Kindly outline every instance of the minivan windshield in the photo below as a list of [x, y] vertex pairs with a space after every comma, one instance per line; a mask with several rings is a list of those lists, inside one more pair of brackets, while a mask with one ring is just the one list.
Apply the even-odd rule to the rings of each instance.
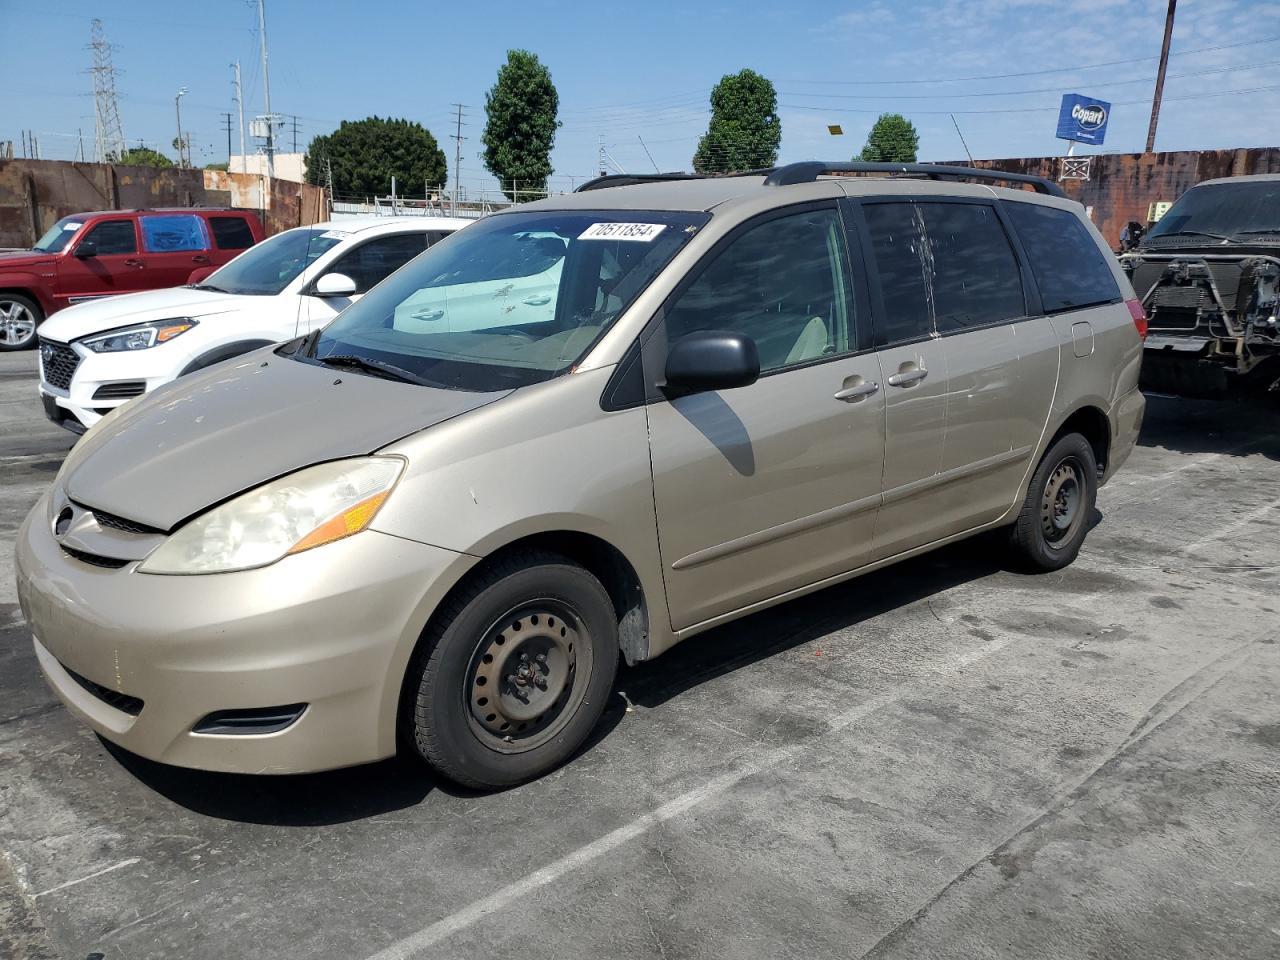
[[1163, 237], [1182, 236], [1204, 236], [1212, 239], [1255, 240], [1271, 235], [1272, 239], [1280, 236], [1280, 179], [1206, 185], [1192, 188], [1180, 197], [1144, 238], [1144, 246]]
[[60, 220], [45, 233], [36, 243], [32, 249], [40, 252], [57, 253], [64, 249], [83, 224], [83, 220], [73, 217], [67, 217]]
[[252, 247], [194, 286], [198, 288], [243, 295], [277, 295], [308, 266], [328, 250], [350, 235], [344, 232], [330, 229], [298, 228], [283, 232]]
[[296, 358], [414, 382], [456, 389], [490, 391], [514, 388], [550, 379], [570, 369], [709, 218], [706, 214], [624, 210], [501, 213], [481, 220], [432, 247], [368, 293], [295, 354]]

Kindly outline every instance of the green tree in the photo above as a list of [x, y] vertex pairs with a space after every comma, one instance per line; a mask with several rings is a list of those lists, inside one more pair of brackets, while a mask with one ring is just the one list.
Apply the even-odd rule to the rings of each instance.
[[712, 114], [706, 134], [701, 138], [693, 159], [694, 169], [700, 173], [721, 173], [754, 169], [773, 166], [776, 162], [781, 139], [781, 124], [777, 112], [777, 94], [771, 81], [749, 69], [744, 69], [736, 74], [724, 75], [712, 90], [710, 98]]
[[226, 172], [229, 168], [229, 164], [226, 162], [212, 162], [205, 165], [204, 170], [221, 171]]
[[487, 121], [483, 136], [485, 167], [498, 181], [505, 194], [514, 200], [513, 183], [521, 194], [527, 190], [544, 191], [552, 169], [550, 157], [558, 127], [558, 95], [549, 71], [532, 52], [517, 49], [508, 51], [506, 63], [500, 67], [495, 85], [486, 94]]
[[881, 115], [872, 127], [865, 145], [856, 160], [875, 162], [916, 163], [919, 143], [919, 135], [913, 124], [902, 115], [885, 113]]
[[140, 146], [127, 149], [117, 158], [111, 158], [117, 163], [124, 165], [130, 165], [160, 168], [170, 168], [174, 166], [174, 162], [166, 156], [150, 148]]
[[305, 162], [307, 182], [326, 185], [328, 169], [332, 169], [334, 193], [343, 196], [375, 196], [390, 194], [392, 177], [396, 179], [397, 192], [402, 195], [416, 195], [426, 187], [442, 185], [447, 175], [446, 159], [434, 136], [419, 123], [403, 119], [371, 117], [357, 121], [343, 121], [332, 134], [315, 136], [307, 147]]

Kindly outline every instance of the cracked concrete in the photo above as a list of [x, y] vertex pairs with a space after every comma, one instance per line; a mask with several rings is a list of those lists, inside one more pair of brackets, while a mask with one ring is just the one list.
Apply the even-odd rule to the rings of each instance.
[[[0, 551], [0, 957], [139, 958], [419, 957], [630, 958], [1134, 958], [1273, 957], [1280, 953], [1280, 618], [1278, 607], [1280, 437], [1273, 412], [1152, 399], [1142, 442], [1128, 466], [1100, 495], [1100, 520], [1075, 566], [1037, 578], [1003, 571], [985, 540], [963, 544], [722, 628], [620, 676], [618, 692], [592, 745], [574, 763], [534, 784], [490, 797], [459, 792], [398, 761], [306, 778], [232, 777], [171, 770], [108, 748], [61, 710], [40, 681], [13, 595], [10, 548]], [[7, 543], [71, 441], [40, 418], [29, 355], [0, 356], [0, 538]]]

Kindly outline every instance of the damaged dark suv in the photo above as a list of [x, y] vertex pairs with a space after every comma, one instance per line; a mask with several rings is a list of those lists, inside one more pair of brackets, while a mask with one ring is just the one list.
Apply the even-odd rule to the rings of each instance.
[[1140, 242], [1138, 248], [1120, 259], [1150, 318], [1141, 378], [1143, 390], [1198, 397], [1226, 397], [1280, 390], [1280, 175], [1257, 175], [1205, 181], [1186, 192]]

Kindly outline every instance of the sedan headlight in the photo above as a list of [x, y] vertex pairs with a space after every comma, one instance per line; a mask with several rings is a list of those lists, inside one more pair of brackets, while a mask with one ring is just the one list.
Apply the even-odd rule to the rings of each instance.
[[364, 531], [394, 487], [404, 467], [404, 461], [394, 457], [371, 457], [330, 462], [307, 468], [254, 489], [203, 514], [173, 533], [139, 568], [142, 573], [175, 575], [220, 573], [265, 566], [296, 553]]
[[80, 340], [84, 346], [97, 353], [130, 351], [146, 349], [171, 340], [197, 325], [197, 321], [191, 318], [175, 318], [121, 328]]

